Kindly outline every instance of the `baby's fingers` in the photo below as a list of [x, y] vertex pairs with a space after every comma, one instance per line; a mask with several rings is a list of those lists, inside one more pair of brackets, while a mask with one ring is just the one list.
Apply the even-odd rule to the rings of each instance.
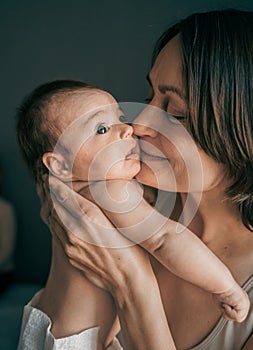
[[227, 304], [223, 304], [222, 307], [223, 317], [228, 320], [234, 321], [240, 323], [244, 321], [247, 316], [248, 312], [248, 307], [244, 307], [244, 308], [238, 310], [235, 308], [234, 308]]

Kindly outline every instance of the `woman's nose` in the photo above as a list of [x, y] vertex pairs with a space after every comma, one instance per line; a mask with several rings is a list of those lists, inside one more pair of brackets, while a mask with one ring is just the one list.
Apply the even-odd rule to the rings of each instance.
[[153, 138], [157, 136], [157, 131], [145, 125], [139, 124], [139, 123], [137, 120], [133, 125], [134, 134], [139, 137], [141, 137], [148, 136]]
[[139, 137], [141, 137], [148, 136], [153, 138], [157, 136], [157, 132], [153, 126], [155, 117], [153, 110], [151, 106], [147, 106], [138, 116], [134, 121], [133, 124], [134, 134]]

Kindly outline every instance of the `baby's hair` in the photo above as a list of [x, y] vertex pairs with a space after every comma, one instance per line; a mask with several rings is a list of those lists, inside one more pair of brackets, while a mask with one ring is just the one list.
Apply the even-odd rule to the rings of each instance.
[[22, 156], [27, 164], [28, 168], [37, 183], [40, 181], [43, 174], [48, 173], [47, 169], [42, 162], [42, 157], [45, 152], [53, 151], [54, 148], [60, 135], [60, 132], [55, 125], [49, 116], [50, 112], [50, 108], [56, 100], [58, 106], [68, 98], [73, 97], [76, 93], [80, 93], [89, 90], [99, 90], [99, 88], [79, 81], [69, 80], [57, 80], [45, 83], [39, 86], [28, 95], [23, 101], [17, 111], [17, 136]]

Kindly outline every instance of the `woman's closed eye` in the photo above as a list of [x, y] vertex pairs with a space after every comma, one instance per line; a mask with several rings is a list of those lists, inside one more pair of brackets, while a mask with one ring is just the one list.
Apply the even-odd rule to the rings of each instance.
[[108, 132], [110, 128], [109, 126], [104, 124], [100, 124], [97, 128], [96, 130], [96, 134], [100, 134], [98, 135], [104, 134]]
[[[168, 103], [166, 103], [164, 107], [164, 109], [169, 115], [173, 117], [177, 120], [181, 122], [185, 121], [185, 116], [183, 112], [177, 111], [170, 107]], [[152, 101], [153, 97], [146, 97], [144, 101], [148, 104]]]
[[183, 112], [182, 112], [171, 110], [168, 108], [166, 112], [168, 113], [168, 117], [170, 121], [176, 124], [180, 124], [182, 123], [184, 124], [186, 120], [186, 118]]
[[168, 117], [170, 122], [174, 124], [178, 124], [181, 125], [181, 124], [185, 125], [185, 120], [186, 120], [184, 116], [173, 115], [168, 113]]
[[181, 108], [177, 108], [175, 105], [175, 107], [168, 102], [164, 109], [167, 113], [175, 119], [177, 119], [174, 121], [184, 122], [186, 118], [185, 115], [185, 111], [182, 111]]

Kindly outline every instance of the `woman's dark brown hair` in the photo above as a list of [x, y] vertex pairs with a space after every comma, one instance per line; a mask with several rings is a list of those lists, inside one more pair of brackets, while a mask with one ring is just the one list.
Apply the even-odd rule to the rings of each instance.
[[228, 197], [238, 206], [243, 223], [249, 230], [253, 231], [253, 12], [240, 11], [231, 9], [194, 14], [176, 24], [165, 32], [157, 42], [153, 55], [153, 62], [162, 49], [175, 35], [179, 34], [181, 41], [183, 72], [183, 79], [186, 89], [189, 111], [187, 121], [187, 126], [194, 139], [205, 152], [219, 162], [225, 165], [229, 177], [232, 181], [230, 186], [227, 190]]

